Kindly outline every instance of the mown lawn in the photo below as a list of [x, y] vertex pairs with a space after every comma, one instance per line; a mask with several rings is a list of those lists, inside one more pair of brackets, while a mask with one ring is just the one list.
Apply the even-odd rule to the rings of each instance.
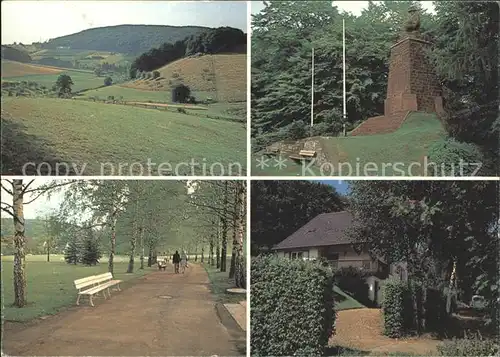
[[[1, 256], [2, 272], [1, 280], [2, 284], [3, 318], [8, 321], [26, 321], [43, 316], [55, 314], [66, 307], [75, 305], [77, 294], [73, 282], [77, 279], [92, 275], [108, 272], [107, 259], [101, 259], [100, 264], [90, 267], [79, 265], [70, 265], [64, 262], [62, 255], [53, 255], [50, 262], [46, 262], [46, 256], [26, 256], [27, 293], [28, 305], [22, 308], [13, 307], [14, 296], [13, 287], [13, 256]], [[140, 264], [137, 259], [135, 266], [135, 272], [131, 274], [126, 274], [127, 264], [127, 257], [116, 257], [114, 265], [114, 277], [126, 282], [120, 286], [125, 288], [136, 278], [153, 271], [153, 268], [138, 269]]]
[[336, 311], [337, 311], [352, 309], [364, 308], [367, 307], [360, 303], [349, 295], [344, 292], [339, 288], [336, 286], [334, 286], [334, 295], [335, 307]]
[[445, 137], [445, 133], [440, 121], [433, 114], [419, 113], [412, 113], [403, 124], [400, 129], [393, 133], [374, 135], [321, 138], [321, 143], [329, 160], [332, 165], [312, 166], [310, 170], [303, 170], [302, 164], [286, 159], [286, 168], [275, 166], [274, 158], [270, 160], [270, 166], [264, 168], [258, 167], [258, 161], [261, 157], [260, 153], [254, 154], [252, 160], [252, 174], [256, 176], [299, 176], [303, 175], [326, 176], [417, 176], [424, 175], [424, 158], [427, 154], [430, 146], [437, 141]]
[[[240, 171], [235, 163], [240, 163], [244, 175], [246, 160], [246, 131], [243, 123], [212, 119], [180, 113], [140, 108], [126, 105], [108, 104], [78, 100], [43, 98], [2, 98], [2, 145], [4, 164], [2, 173], [18, 172], [25, 162], [55, 161], [75, 163], [79, 170], [86, 165], [83, 175], [110, 175], [114, 167], [114, 175], [198, 175], [230, 175], [228, 167], [232, 164], [232, 175], [237, 175]], [[157, 171], [161, 163], [163, 169], [170, 169], [174, 171]], [[151, 170], [148, 170], [148, 158], [150, 163]], [[102, 172], [101, 163], [106, 163]]]
[[238, 303], [243, 300], [246, 300], [246, 294], [232, 294], [227, 292], [226, 289], [235, 287], [233, 282], [229, 278], [229, 270], [230, 256], [228, 256], [227, 263], [228, 263], [227, 272], [220, 272], [215, 266], [211, 266], [205, 263], [203, 266], [208, 274], [211, 286], [211, 292], [215, 295], [218, 302], [225, 303]]

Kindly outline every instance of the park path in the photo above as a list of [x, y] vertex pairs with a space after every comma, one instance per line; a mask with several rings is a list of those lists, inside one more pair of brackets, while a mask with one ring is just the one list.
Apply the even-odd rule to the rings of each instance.
[[201, 266], [192, 263], [185, 274], [173, 274], [172, 265], [167, 265], [167, 271], [157, 271], [140, 278], [130, 287], [120, 292], [111, 291], [111, 299], [95, 298], [95, 307], [89, 307], [86, 300], [69, 310], [28, 327], [22, 328], [6, 324], [4, 328], [3, 350], [4, 354], [19, 356], [160, 356], [234, 356], [245, 355], [245, 338], [243, 333], [223, 324], [216, 311], [215, 302], [209, 288], [209, 282], [207, 274]]

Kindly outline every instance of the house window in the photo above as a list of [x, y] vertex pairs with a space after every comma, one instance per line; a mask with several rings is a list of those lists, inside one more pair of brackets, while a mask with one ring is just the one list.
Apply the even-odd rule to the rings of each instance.
[[338, 261], [339, 259], [339, 253], [335, 253], [331, 252], [333, 253], [328, 252], [328, 253], [324, 255], [324, 259], [325, 258], [329, 261]]
[[369, 260], [365, 260], [363, 261], [362, 262], [362, 268], [367, 270], [371, 269], [371, 261]]
[[302, 259], [304, 255], [304, 252], [290, 252], [289, 254], [289, 258], [293, 260], [296, 259]]

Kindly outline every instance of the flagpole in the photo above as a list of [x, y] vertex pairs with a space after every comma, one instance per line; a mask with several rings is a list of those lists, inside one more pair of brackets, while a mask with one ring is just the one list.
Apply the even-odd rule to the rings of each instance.
[[313, 125], [313, 120], [314, 122], [313, 114], [314, 96], [314, 46], [312, 49], [312, 64], [311, 69], [312, 69], [311, 88], [311, 128]]
[[346, 61], [345, 34], [345, 19], [343, 19], [343, 133], [345, 137], [346, 135], [346, 64], [345, 59]]

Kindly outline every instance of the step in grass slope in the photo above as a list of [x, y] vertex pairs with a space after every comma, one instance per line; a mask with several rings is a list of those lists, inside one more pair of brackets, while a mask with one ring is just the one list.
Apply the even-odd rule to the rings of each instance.
[[379, 116], [370, 118], [361, 124], [353, 130], [350, 134], [351, 136], [368, 135], [389, 133], [394, 132], [400, 128], [404, 121], [407, 117], [409, 113], [408, 111], [400, 111], [387, 116]]

